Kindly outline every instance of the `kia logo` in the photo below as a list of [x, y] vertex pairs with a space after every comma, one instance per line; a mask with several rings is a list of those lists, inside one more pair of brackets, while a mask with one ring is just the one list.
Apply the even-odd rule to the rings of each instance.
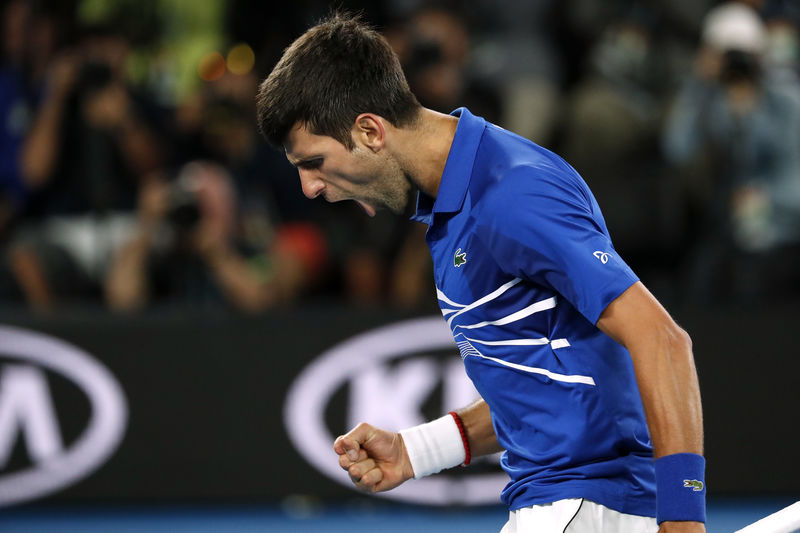
[[[319, 471], [342, 485], [354, 488], [346, 472], [340, 468], [332, 447], [335, 436], [329, 431], [325, 418], [327, 405], [338, 390], [349, 385], [348, 428], [341, 428], [341, 433], [362, 421], [393, 431], [424, 422], [421, 408], [440, 384], [442, 393], [442, 413], [465, 405], [476, 399], [477, 393], [465, 373], [452, 334], [439, 315], [396, 323], [355, 336], [324, 352], [303, 370], [290, 387], [284, 408], [284, 420], [291, 441], [303, 457]], [[507, 476], [495, 467], [488, 473], [478, 468], [453, 476], [445, 472], [419, 480], [411, 480], [392, 490], [377, 495], [408, 502], [436, 505], [499, 503], [499, 493], [508, 481]], [[452, 361], [443, 365], [430, 352], [452, 350]]]
[[[44, 496], [70, 485], [87, 476], [105, 462], [116, 449], [122, 438], [127, 420], [127, 407], [122, 389], [112, 374], [101, 364], [86, 352], [59, 339], [15, 327], [0, 326], [0, 357], [6, 360], [0, 368], [0, 473], [0, 507]], [[88, 399], [91, 411], [87, 427], [73, 442], [64, 443], [45, 371], [58, 374], [76, 386]], [[31, 465], [19, 471], [5, 472], [15, 444], [19, 440], [25, 444]]]

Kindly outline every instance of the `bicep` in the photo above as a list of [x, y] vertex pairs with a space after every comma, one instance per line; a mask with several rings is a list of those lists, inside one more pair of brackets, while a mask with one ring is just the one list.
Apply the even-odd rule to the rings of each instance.
[[687, 333], [676, 323], [665, 309], [641, 282], [637, 282], [610, 303], [602, 313], [596, 325], [599, 329], [626, 348], [632, 357], [638, 380], [644, 378], [639, 374], [654, 372], [658, 374], [668, 370], [680, 361], [691, 359], [691, 340]]
[[601, 314], [596, 324], [599, 329], [630, 350], [637, 345], [652, 339], [655, 330], [674, 327], [674, 322], [664, 308], [641, 282], [637, 281], [610, 303]]

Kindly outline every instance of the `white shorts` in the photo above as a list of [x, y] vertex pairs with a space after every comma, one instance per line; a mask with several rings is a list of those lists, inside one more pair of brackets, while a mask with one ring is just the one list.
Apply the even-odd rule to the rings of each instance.
[[659, 529], [655, 518], [621, 513], [585, 499], [565, 499], [549, 504], [534, 505], [509, 512], [509, 520], [499, 533], [656, 533]]

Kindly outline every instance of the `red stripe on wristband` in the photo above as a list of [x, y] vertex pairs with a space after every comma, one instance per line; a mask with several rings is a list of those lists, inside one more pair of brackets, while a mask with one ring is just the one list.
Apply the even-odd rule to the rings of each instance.
[[448, 412], [453, 418], [458, 428], [461, 437], [465, 452], [465, 459], [462, 466], [466, 466], [470, 464], [471, 458], [471, 454], [469, 445], [464, 427], [462, 421], [459, 416], [455, 411]]

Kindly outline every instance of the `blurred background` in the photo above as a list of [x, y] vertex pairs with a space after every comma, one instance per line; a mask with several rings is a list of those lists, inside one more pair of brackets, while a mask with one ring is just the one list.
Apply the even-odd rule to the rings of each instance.
[[[326, 444], [360, 419], [397, 428], [439, 415], [475, 397], [438, 313], [423, 226], [383, 213], [368, 221], [358, 207], [305, 200], [294, 168], [259, 138], [255, 125], [254, 93], [288, 44], [332, 9], [326, 1], [262, 2], [251, 0], [2, 0], [0, 85], [0, 467], [0, 529], [7, 531], [211, 530], [326, 531], [378, 524], [387, 531], [499, 531], [507, 513], [497, 505], [498, 468], [496, 459], [412, 488], [406, 496], [373, 498], [348, 489]], [[706, 414], [711, 531], [731, 531], [800, 498], [800, 466], [796, 458], [800, 316], [800, 0], [447, 0], [340, 1], [336, 7], [359, 12], [384, 34], [400, 56], [410, 84], [422, 105], [445, 113], [461, 106], [562, 155], [583, 175], [600, 202], [617, 250], [693, 337]]]

